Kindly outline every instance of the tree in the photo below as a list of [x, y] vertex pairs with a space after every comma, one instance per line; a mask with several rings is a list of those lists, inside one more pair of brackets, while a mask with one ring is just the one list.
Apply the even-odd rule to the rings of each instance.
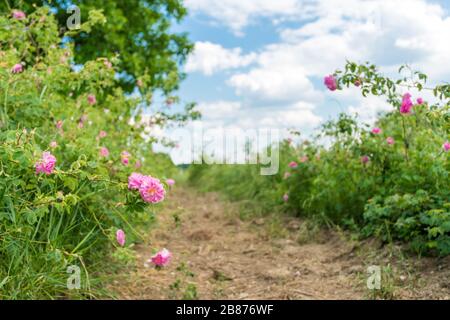
[[0, 11], [10, 11], [14, 9], [20, 9], [27, 13], [34, 11], [34, 6], [46, 5], [51, 7], [58, 21], [60, 34], [67, 32], [66, 22], [70, 15], [67, 11], [73, 4], [79, 7], [81, 15], [81, 23], [87, 21], [90, 10], [100, 10], [106, 18], [106, 24], [93, 26], [89, 34], [85, 32], [74, 33], [69, 39], [75, 45], [75, 63], [83, 64], [87, 61], [102, 57], [112, 58], [113, 54], [120, 54], [118, 69], [120, 76], [120, 82], [125, 91], [132, 92], [138, 78], [153, 89], [160, 89], [167, 95], [177, 89], [180, 81], [185, 75], [180, 71], [180, 67], [193, 48], [185, 33], [175, 33], [170, 30], [173, 23], [179, 23], [188, 13], [181, 0], [132, 0], [122, 1], [100, 0], [81, 0], [77, 1], [59, 0], [6, 0], [0, 3]]

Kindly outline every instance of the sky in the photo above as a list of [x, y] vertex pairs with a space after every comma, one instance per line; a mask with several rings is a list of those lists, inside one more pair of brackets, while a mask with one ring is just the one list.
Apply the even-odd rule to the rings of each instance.
[[[204, 127], [216, 127], [250, 129], [264, 127], [283, 129], [294, 128], [307, 137], [324, 122], [335, 117], [341, 112], [357, 113], [361, 122], [373, 123], [378, 113], [391, 109], [382, 98], [376, 97], [363, 98], [356, 88], [335, 92], [328, 91], [323, 84], [323, 77], [344, 66], [347, 59], [361, 63], [368, 61], [377, 65], [384, 74], [394, 77], [400, 65], [407, 63], [414, 68], [427, 73], [434, 83], [450, 80], [450, 66], [448, 62], [450, 54], [450, 1], [428, 0], [196, 0], [184, 0], [190, 14], [183, 22], [175, 27], [175, 31], [188, 32], [190, 38], [195, 44], [195, 50], [183, 68], [187, 75], [181, 86], [179, 94], [183, 102], [196, 102], [203, 116], [201, 121]], [[423, 93], [424, 98], [432, 99], [427, 93]]]

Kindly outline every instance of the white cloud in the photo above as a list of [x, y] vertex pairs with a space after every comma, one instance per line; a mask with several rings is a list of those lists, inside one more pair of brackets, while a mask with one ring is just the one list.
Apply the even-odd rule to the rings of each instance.
[[[347, 58], [363, 62], [370, 61], [382, 65], [397, 65], [405, 63], [411, 63], [434, 76], [443, 76], [450, 73], [450, 64], [446, 64], [450, 51], [450, 41], [446, 41], [450, 34], [450, 16], [440, 5], [424, 0], [403, 0], [398, 1], [378, 0], [318, 0], [314, 1], [284, 0], [275, 1], [269, 0], [258, 1], [248, 0], [191, 0], [186, 3], [194, 12], [201, 12], [208, 15], [213, 19], [221, 21], [236, 30], [240, 30], [250, 23], [251, 18], [268, 17], [275, 23], [294, 17], [299, 19], [309, 18], [298, 28], [279, 28], [281, 41], [266, 47], [258, 56], [258, 61], [263, 67], [283, 64], [297, 71], [301, 66], [306, 76], [320, 76], [342, 65]], [[285, 72], [285, 68], [278, 68], [281, 72]]]
[[201, 72], [207, 75], [211, 75], [216, 72], [228, 69], [243, 67], [248, 65], [254, 61], [257, 54], [253, 53], [243, 56], [241, 48], [226, 49], [220, 45], [209, 42], [196, 42], [194, 53], [189, 57], [185, 67], [186, 72]]
[[310, 130], [317, 126], [323, 119], [314, 113], [315, 105], [304, 101], [299, 101], [289, 105], [280, 105], [276, 104], [272, 105], [244, 105], [240, 102], [234, 101], [215, 101], [213, 102], [201, 102], [196, 108], [202, 112], [202, 122], [205, 127], [210, 128], [217, 128], [221, 127], [230, 128], [255, 129], [267, 127], [283, 129], [296, 127], [295, 128]]
[[202, 102], [197, 105], [196, 109], [202, 113], [203, 118], [209, 119], [221, 119], [232, 116], [238, 112], [239, 112], [242, 107], [241, 102], [235, 101], [217, 101], [213, 102]]
[[450, 55], [450, 41], [444, 41], [450, 37], [450, 18], [441, 6], [422, 0], [395, 1], [375, 0], [320, 0], [315, 2], [314, 9], [311, 14], [314, 18], [309, 22], [296, 29], [285, 29], [280, 32], [282, 43], [267, 49], [272, 54], [282, 51], [279, 55], [284, 56], [286, 51], [292, 53], [297, 59], [297, 63], [306, 67], [307, 75], [321, 75], [342, 65], [346, 59], [354, 59], [362, 62], [369, 61], [385, 66], [411, 63], [435, 76], [440, 76], [450, 73], [450, 65], [445, 63]]
[[[384, 73], [392, 76], [400, 64], [409, 63], [414, 67], [429, 74], [431, 79], [441, 81], [450, 77], [450, 66], [447, 62], [450, 55], [450, 16], [440, 6], [425, 0], [392, 1], [384, 0], [318, 0], [314, 1], [268, 0], [255, 1], [245, 0], [187, 0], [186, 4], [196, 13], [202, 13], [227, 26], [237, 33], [260, 17], [269, 17], [276, 26], [280, 36], [279, 42], [268, 45], [249, 54], [243, 54], [240, 48], [228, 49], [216, 44], [201, 42], [197, 44], [197, 52], [188, 62], [187, 71], [200, 71], [206, 74], [235, 69], [226, 82], [242, 98], [242, 102], [222, 101], [218, 97], [216, 102], [200, 104], [205, 124], [212, 127], [223, 126], [244, 128], [272, 127], [285, 128], [294, 127], [300, 130], [309, 132], [320, 124], [325, 113], [335, 113], [345, 111], [358, 114], [363, 122], [374, 123], [379, 112], [392, 110], [383, 97], [373, 97], [363, 98], [357, 88], [347, 89], [337, 92], [328, 92], [321, 83], [323, 76], [343, 67], [346, 59], [362, 62], [369, 61], [377, 64]], [[288, 19], [306, 19], [297, 27], [284, 28], [282, 22]], [[422, 91], [424, 99], [432, 99]], [[324, 101], [330, 102], [330, 108], [326, 108]]]
[[240, 95], [249, 96], [253, 98], [262, 99], [272, 101], [294, 101], [300, 99], [311, 101], [319, 101], [321, 97], [320, 92], [316, 91], [310, 81], [306, 76], [301, 66], [295, 66], [291, 67], [272, 64], [274, 65], [263, 65], [253, 69], [246, 73], [239, 73], [234, 75], [229, 79], [228, 84], [236, 89], [236, 93]]
[[311, 130], [321, 123], [322, 119], [313, 112], [314, 106], [311, 104], [303, 102], [299, 102], [284, 108], [276, 108], [270, 109], [263, 113], [262, 116], [259, 120], [260, 126], [265, 127], [294, 128], [307, 131]]
[[307, 6], [304, 4], [309, 1], [291, 0], [186, 0], [185, 4], [194, 14], [198, 13], [205, 14], [213, 19], [214, 22], [225, 25], [231, 29], [237, 35], [242, 35], [242, 29], [253, 22], [256, 18], [261, 17], [272, 18], [274, 24], [287, 19], [296, 19], [307, 12]]
[[369, 96], [365, 98], [360, 95], [356, 95], [359, 93], [355, 93], [355, 96], [358, 97], [357, 102], [349, 105], [348, 110], [349, 114], [357, 114], [359, 120], [365, 123], [372, 124], [376, 121], [380, 113], [388, 112], [393, 110], [393, 107], [387, 103], [383, 97], [373, 96]]
[[322, 94], [314, 88], [312, 81], [332, 72], [337, 68], [342, 68], [347, 59], [359, 62], [371, 61], [380, 66], [382, 70], [397, 70], [400, 64], [408, 63], [442, 81], [450, 74], [450, 66], [447, 62], [450, 55], [450, 41], [444, 41], [450, 37], [450, 18], [439, 5], [431, 4], [423, 0], [394, 1], [376, 0], [356, 0], [318, 0], [310, 4], [309, 16], [311, 20], [296, 29], [279, 29], [281, 42], [268, 45], [259, 52], [252, 68], [246, 72], [241, 71], [231, 76], [227, 83], [234, 88], [238, 95], [272, 101], [283, 101], [292, 102], [300, 99], [320, 103]]

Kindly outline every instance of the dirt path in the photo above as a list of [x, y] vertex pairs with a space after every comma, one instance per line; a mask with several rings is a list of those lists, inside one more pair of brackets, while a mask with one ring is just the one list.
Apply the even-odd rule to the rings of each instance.
[[[356, 288], [356, 280], [350, 266], [338, 258], [352, 249], [340, 241], [331, 240], [321, 244], [312, 244], [300, 245], [292, 238], [270, 240], [267, 234], [267, 221], [258, 218], [254, 221], [242, 222], [231, 205], [224, 205], [215, 194], [200, 195], [177, 188], [170, 197], [164, 212], [158, 216], [158, 227], [152, 233], [152, 247], [166, 247], [175, 254], [170, 266], [162, 271], [145, 267], [144, 263], [150, 254], [147, 246], [138, 248], [139, 269], [120, 287], [121, 298], [154, 299], [162, 299], [177, 295], [177, 290], [168, 288], [180, 278], [179, 295], [183, 295], [189, 283], [195, 284], [198, 297], [205, 299], [355, 299], [362, 298], [364, 293]], [[179, 215], [181, 223], [177, 229], [173, 214]], [[177, 269], [183, 261], [186, 266]], [[194, 273], [193, 277], [188, 275], [189, 271]]]
[[[354, 252], [355, 247], [348, 241], [344, 240], [335, 233], [326, 234], [324, 240], [319, 243], [298, 244], [298, 221], [292, 220], [285, 226], [293, 230], [285, 233], [283, 238], [272, 238], [273, 227], [269, 218], [242, 222], [239, 218], [236, 207], [219, 200], [217, 194], [198, 194], [193, 191], [176, 188], [169, 196], [164, 212], [158, 215], [158, 226], [151, 231], [150, 240], [152, 248], [167, 248], [175, 254], [171, 263], [166, 269], [158, 270], [144, 265], [151, 254], [148, 246], [136, 246], [138, 263], [135, 271], [115, 281], [114, 289], [120, 299], [153, 299], [182, 298], [218, 299], [367, 299], [369, 293], [365, 286], [365, 267], [360, 258]], [[409, 295], [402, 294], [403, 297], [415, 297], [413, 294]]]

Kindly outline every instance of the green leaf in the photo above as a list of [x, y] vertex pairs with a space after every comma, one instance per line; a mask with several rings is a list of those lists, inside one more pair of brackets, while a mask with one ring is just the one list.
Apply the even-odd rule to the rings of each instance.
[[78, 186], [78, 180], [72, 177], [66, 176], [63, 180], [65, 186], [69, 188], [72, 192], [76, 190]]
[[34, 211], [32, 210], [28, 210], [24, 215], [26, 220], [28, 224], [33, 225], [37, 222], [37, 217]]

